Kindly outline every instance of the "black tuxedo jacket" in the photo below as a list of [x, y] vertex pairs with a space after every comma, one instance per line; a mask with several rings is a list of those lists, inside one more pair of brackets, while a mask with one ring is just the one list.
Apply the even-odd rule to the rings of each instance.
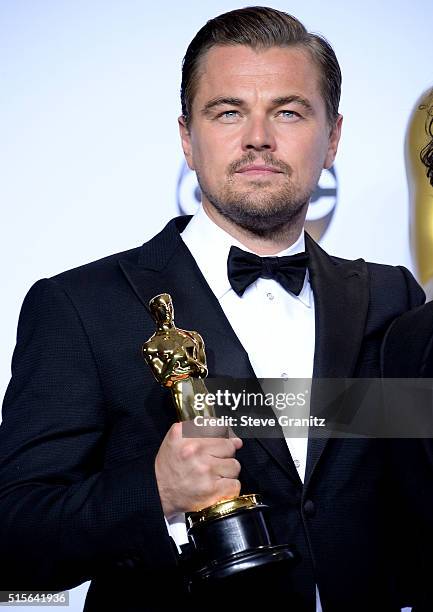
[[[204, 337], [210, 376], [254, 377], [249, 359], [179, 234], [189, 219], [184, 217], [171, 221], [162, 232], [143, 246], [37, 282], [26, 296], [20, 317], [10, 385], [5, 396], [0, 437], [0, 589], [65, 589], [92, 579], [85, 611], [192, 610], [195, 605], [185, 591], [179, 560], [163, 518], [154, 471], [154, 460], [160, 444], [175, 417], [169, 394], [156, 383], [141, 357], [140, 346], [154, 331], [154, 323], [147, 309], [148, 300], [162, 291], [172, 294], [178, 327], [196, 330]], [[277, 541], [293, 543], [302, 559], [281, 581], [250, 585], [257, 597], [281, 597], [288, 610], [315, 610], [315, 583], [319, 586], [324, 611], [397, 610], [400, 596], [398, 585], [402, 568], [395, 531], [396, 510], [389, 485], [386, 447], [377, 440], [310, 440], [305, 481], [303, 487], [284, 439], [247, 439], [237, 456], [241, 463], [242, 492], [258, 492], [271, 507], [270, 520]], [[423, 292], [406, 269], [330, 257], [307, 235], [306, 245], [310, 258], [309, 268], [316, 309], [316, 341], [314, 377], [378, 377], [380, 346], [386, 328], [400, 314], [423, 301]], [[243, 588], [240, 601], [246, 601], [251, 590]], [[198, 607], [210, 608], [212, 602], [200, 601]]]
[[[411, 526], [410, 540], [412, 545], [409, 555], [413, 560], [411, 567], [412, 578], [408, 582], [412, 584], [413, 594], [411, 599], [418, 603], [419, 609], [428, 610], [433, 609], [433, 590], [431, 584], [431, 576], [433, 541], [433, 439], [407, 439], [394, 441], [390, 455], [395, 464], [399, 463], [399, 489], [401, 493], [401, 507], [406, 513], [405, 523]], [[433, 378], [433, 301], [405, 313], [392, 323], [384, 339], [382, 353], [382, 373], [385, 378]], [[416, 397], [410, 409], [417, 410]]]
[[420, 377], [433, 378], [433, 301], [413, 309], [395, 320], [390, 327], [384, 339], [382, 361], [383, 359], [383, 376], [391, 378], [416, 378]]

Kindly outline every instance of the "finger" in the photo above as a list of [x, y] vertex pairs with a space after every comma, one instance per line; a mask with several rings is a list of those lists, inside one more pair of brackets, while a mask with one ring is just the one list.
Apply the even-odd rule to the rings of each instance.
[[205, 453], [217, 458], [224, 458], [233, 457], [236, 451], [236, 445], [232, 439], [226, 439], [209, 439], [203, 440], [203, 449]]
[[217, 501], [221, 501], [225, 499], [230, 499], [239, 496], [241, 488], [241, 484], [239, 480], [226, 478], [221, 478], [218, 482], [216, 489], [217, 497]]
[[163, 445], [167, 445], [170, 447], [175, 447], [181, 443], [183, 438], [182, 433], [182, 423], [176, 421], [170, 428], [166, 434], [163, 441]]
[[221, 426], [198, 423], [194, 420], [182, 421], [182, 433], [183, 437], [192, 438], [213, 438], [217, 439], [229, 437], [229, 428], [226, 426]]
[[243, 445], [243, 443], [242, 439], [238, 437], [233, 434], [234, 438], [230, 436], [231, 441], [233, 442], [235, 446], [235, 450], [239, 450]]
[[224, 459], [215, 459], [213, 463], [211, 463], [211, 468], [214, 475], [218, 477], [233, 479], [237, 479], [239, 475], [241, 468], [239, 461], [234, 458], [226, 458]]
[[222, 425], [200, 425], [200, 437], [207, 438], [229, 438], [229, 427]]

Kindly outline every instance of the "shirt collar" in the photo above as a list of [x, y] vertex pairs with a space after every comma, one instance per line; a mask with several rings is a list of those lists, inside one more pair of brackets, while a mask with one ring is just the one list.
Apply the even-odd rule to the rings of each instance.
[[[200, 205], [197, 211], [180, 235], [193, 256], [202, 273], [216, 297], [219, 301], [228, 291], [232, 291], [227, 274], [227, 262], [230, 246], [236, 246], [245, 251], [253, 252], [242, 244], [212, 221]], [[300, 235], [294, 244], [274, 256], [284, 256], [291, 255], [305, 251], [305, 236], [303, 228]], [[311, 292], [308, 268], [303, 287], [297, 298], [309, 308], [311, 305]]]

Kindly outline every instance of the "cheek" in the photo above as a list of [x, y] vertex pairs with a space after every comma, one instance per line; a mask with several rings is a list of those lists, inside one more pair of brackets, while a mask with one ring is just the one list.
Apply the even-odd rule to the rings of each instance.
[[212, 154], [212, 148], [208, 138], [198, 132], [194, 136], [191, 141], [192, 147], [192, 153], [195, 164], [200, 167], [207, 164]]
[[203, 175], [208, 175], [211, 177], [225, 171], [230, 159], [230, 154], [219, 134], [212, 134], [206, 133], [205, 135], [201, 134], [197, 134], [191, 141], [192, 147], [192, 154], [195, 167]]
[[297, 165], [302, 174], [317, 174], [323, 167], [328, 149], [328, 143], [326, 138], [319, 138], [315, 135], [312, 135], [303, 141], [299, 142], [294, 150], [295, 155], [295, 159], [297, 159]]

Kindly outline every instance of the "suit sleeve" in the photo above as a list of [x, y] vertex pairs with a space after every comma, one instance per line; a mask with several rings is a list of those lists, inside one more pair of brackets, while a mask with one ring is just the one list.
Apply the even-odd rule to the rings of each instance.
[[420, 305], [424, 304], [426, 297], [425, 293], [412, 274], [408, 269], [403, 266], [398, 266], [402, 273], [404, 277], [406, 285], [408, 297], [408, 303], [409, 309], [413, 308]]
[[107, 569], [138, 565], [149, 571], [176, 566], [177, 562], [171, 539], [168, 534], [159, 498], [154, 469], [154, 458], [149, 451], [109, 469], [104, 467], [104, 443], [110, 432], [106, 401], [92, 350], [83, 325], [69, 298], [55, 281], [45, 279], [35, 284], [25, 298], [19, 320], [17, 342], [12, 363], [12, 377], [3, 403], [3, 420], [0, 430], [0, 587], [11, 589], [61, 589], [73, 587]]

